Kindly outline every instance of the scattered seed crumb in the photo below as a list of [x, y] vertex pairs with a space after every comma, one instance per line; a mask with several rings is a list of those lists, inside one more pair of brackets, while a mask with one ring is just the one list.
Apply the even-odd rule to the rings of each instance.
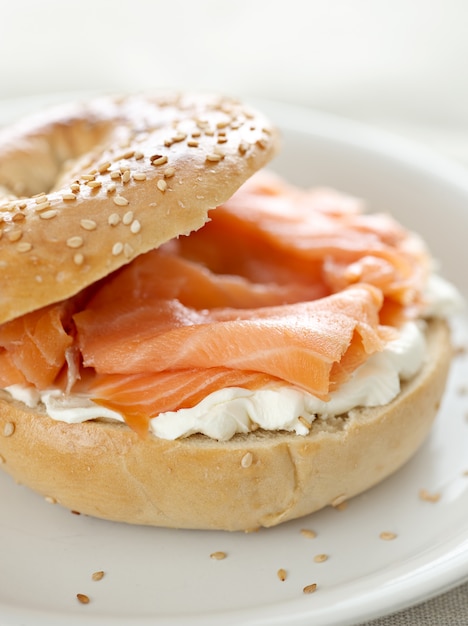
[[80, 512], [75, 510], [71, 510], [70, 512], [74, 515], [81, 515], [81, 513]]
[[281, 568], [277, 571], [277, 575], [280, 581], [285, 581], [287, 577], [287, 573], [285, 569]]
[[419, 494], [419, 498], [424, 501], [434, 503], [439, 501], [441, 496], [440, 497], [440, 493], [431, 493], [425, 489], [420, 489]]
[[76, 596], [78, 600], [81, 604], [89, 604], [90, 600], [89, 596], [88, 596], [85, 594], [78, 593]]
[[50, 496], [46, 496], [45, 499], [46, 502], [50, 504], [56, 504], [57, 502], [57, 501], [54, 497]]
[[225, 552], [221, 551], [217, 551], [210, 554], [210, 558], [214, 560], [221, 560], [225, 559], [227, 555]]
[[313, 583], [308, 585], [303, 588], [303, 593], [308, 594], [314, 593], [317, 589], [317, 584], [315, 583]]
[[308, 529], [301, 529], [301, 531], [300, 531], [303, 536], [310, 539], [316, 538], [317, 534], [315, 531]]
[[104, 571], [97, 571], [92, 574], [92, 580], [95, 581], [101, 581], [105, 574]]
[[329, 558], [328, 555], [324, 554], [318, 554], [314, 556], [314, 562], [319, 563], [325, 562]]
[[397, 536], [397, 534], [393, 532], [387, 531], [382, 531], [379, 536], [381, 540], [388, 541], [394, 540]]

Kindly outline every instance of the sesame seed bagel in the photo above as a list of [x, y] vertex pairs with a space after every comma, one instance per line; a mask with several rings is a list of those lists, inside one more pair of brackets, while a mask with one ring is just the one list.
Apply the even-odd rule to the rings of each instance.
[[124, 424], [102, 420], [72, 425], [53, 421], [44, 412], [30, 409], [4, 392], [0, 400], [0, 456], [2, 467], [21, 483], [72, 510], [97, 517], [130, 523], [183, 528], [248, 530], [275, 525], [341, 502], [371, 487], [400, 468], [417, 450], [427, 435], [437, 411], [444, 388], [451, 355], [447, 324], [440, 320], [432, 320], [427, 327], [428, 350], [425, 365], [413, 379], [402, 384], [402, 391], [391, 403], [383, 407], [356, 409], [343, 416], [314, 421], [308, 435], [302, 436], [281, 432], [256, 431], [247, 435], [238, 435], [226, 442], [218, 442], [202, 436], [193, 436], [175, 441], [162, 440], [150, 435], [143, 440]]
[[241, 184], [271, 159], [277, 146], [277, 132], [262, 115], [233, 100], [219, 96], [185, 94], [145, 97], [101, 98], [90, 102], [57, 108], [0, 133], [0, 208], [1, 224], [0, 255], [0, 324], [40, 307], [69, 297], [140, 255], [179, 235], [198, 229], [207, 221], [208, 211], [228, 199]]

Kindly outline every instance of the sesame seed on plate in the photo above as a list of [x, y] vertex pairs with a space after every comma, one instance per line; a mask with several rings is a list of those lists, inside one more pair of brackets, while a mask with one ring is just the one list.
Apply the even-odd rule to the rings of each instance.
[[281, 568], [277, 571], [277, 575], [280, 581], [285, 581], [287, 577], [287, 573], [285, 569]]
[[306, 594], [310, 594], [315, 592], [317, 589], [317, 584], [315, 583], [313, 583], [308, 585], [303, 588], [303, 592]]
[[76, 596], [78, 600], [81, 604], [89, 604], [90, 600], [89, 596], [88, 596], [85, 594], [78, 593]]
[[226, 558], [227, 554], [223, 551], [216, 551], [210, 554], [210, 558], [214, 560], [222, 560]]
[[165, 192], [167, 188], [167, 184], [165, 180], [163, 179], [159, 179], [157, 182], [157, 187], [161, 192]]
[[142, 181], [146, 180], [147, 177], [145, 172], [135, 172], [133, 175], [133, 179], [136, 181]]
[[385, 541], [389, 541], [393, 540], [397, 537], [396, 533], [388, 531], [384, 531], [379, 534], [380, 539], [381, 539]]
[[94, 581], [98, 581], [102, 580], [105, 574], [104, 571], [100, 570], [102, 571], [97, 571], [92, 574], [92, 580]]

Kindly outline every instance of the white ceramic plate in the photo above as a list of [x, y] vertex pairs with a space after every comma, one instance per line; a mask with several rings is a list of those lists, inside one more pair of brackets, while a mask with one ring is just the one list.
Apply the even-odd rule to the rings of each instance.
[[[350, 502], [345, 510], [327, 509], [311, 517], [249, 535], [130, 527], [74, 515], [17, 485], [7, 475], [0, 475], [0, 626], [52, 626], [65, 624], [84, 626], [202, 626], [261, 626], [350, 625], [395, 611], [437, 594], [468, 578], [468, 454], [468, 355], [457, 356], [445, 399], [432, 434], [418, 454], [401, 471], [377, 487]], [[273, 165], [295, 183], [332, 185], [368, 199], [371, 209], [391, 211], [397, 218], [426, 237], [445, 274], [468, 296], [466, 237], [468, 232], [468, 172], [406, 143], [362, 126], [301, 109], [264, 102], [260, 104], [282, 128], [284, 137], [283, 153]], [[0, 122], [37, 107], [39, 100], [0, 103]], [[456, 325], [456, 345], [468, 344], [467, 321], [463, 317]], [[421, 488], [440, 495], [438, 502], [428, 502], [417, 497]], [[379, 536], [382, 531], [397, 533], [394, 541], [383, 541]], [[226, 551], [227, 558], [217, 561], [209, 558], [214, 551]], [[316, 593], [305, 595], [302, 589], [313, 582], [318, 584]], [[76, 593], [87, 594], [91, 600], [87, 605], [78, 604]], [[312, 529], [318, 534], [313, 540], [304, 536], [300, 529]], [[276, 574], [279, 568], [287, 570], [287, 579], [282, 583]], [[100, 569], [106, 574], [98, 583], [90, 576]], [[326, 562], [313, 562], [316, 554], [330, 555]]]

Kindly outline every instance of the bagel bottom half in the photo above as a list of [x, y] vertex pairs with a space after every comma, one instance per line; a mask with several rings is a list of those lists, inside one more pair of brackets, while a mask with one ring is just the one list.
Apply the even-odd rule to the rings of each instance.
[[237, 435], [228, 442], [217, 442], [200, 435], [174, 441], [158, 439], [151, 435], [142, 440], [124, 424], [101, 420], [72, 425], [52, 420], [45, 414], [12, 400], [4, 391], [0, 401], [0, 452], [3, 468], [17, 481], [77, 512], [106, 519], [137, 524], [198, 529], [253, 530], [262, 526], [272, 526], [316, 511], [327, 505], [350, 498], [384, 479], [404, 464], [416, 451], [427, 435], [438, 409], [445, 384], [451, 356], [448, 328], [444, 321], [430, 321], [427, 329], [428, 353], [424, 367], [411, 381], [403, 383], [401, 392], [394, 401], [383, 407], [353, 410], [350, 415], [315, 421], [307, 437], [291, 433], [257, 431], [247, 435]]

